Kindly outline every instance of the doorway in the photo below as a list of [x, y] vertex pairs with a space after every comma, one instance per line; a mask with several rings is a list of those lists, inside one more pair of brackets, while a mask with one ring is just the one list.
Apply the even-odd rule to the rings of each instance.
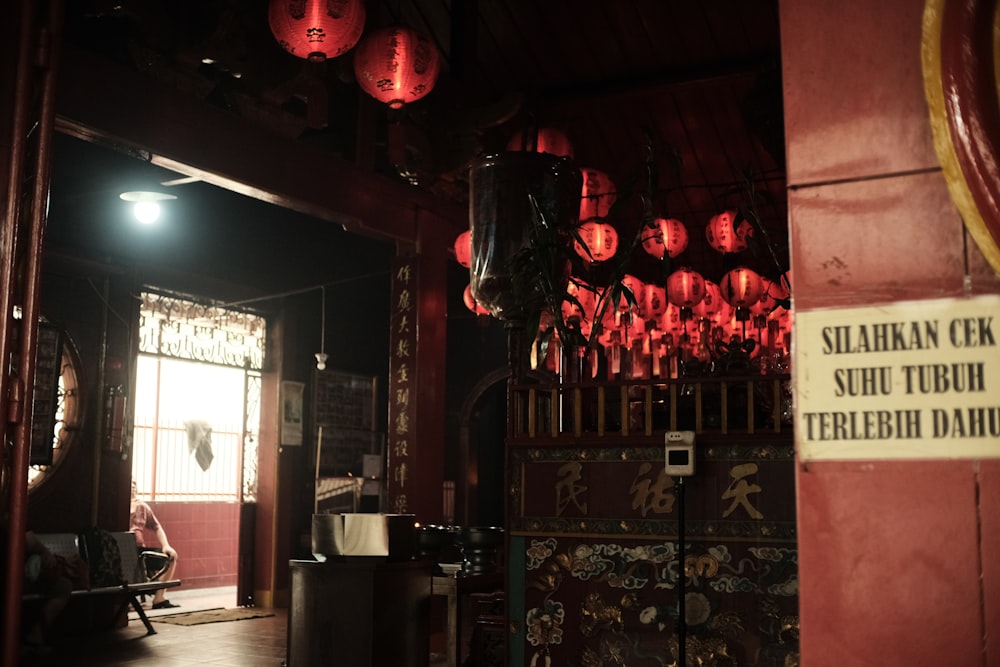
[[260, 375], [266, 322], [258, 315], [211, 306], [175, 296], [147, 292], [142, 295], [139, 352], [137, 356], [132, 446], [132, 477], [137, 485], [138, 497], [150, 504], [179, 556], [179, 570], [187, 588], [205, 588], [236, 585], [245, 562], [239, 555], [241, 517], [256, 498], [257, 435], [259, 430]]

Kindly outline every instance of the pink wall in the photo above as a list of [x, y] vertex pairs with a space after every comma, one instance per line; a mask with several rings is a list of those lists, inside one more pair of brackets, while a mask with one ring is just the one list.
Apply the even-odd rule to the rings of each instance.
[[[820, 0], [781, 0], [781, 25], [793, 288], [796, 311], [962, 296], [967, 261], [972, 294], [1000, 293], [1000, 282], [971, 239], [965, 255], [962, 222], [949, 196], [934, 148], [920, 65], [923, 0], [849, 0], [833, 3]], [[1000, 459], [924, 461], [815, 462], [797, 466], [800, 579], [801, 664], [811, 667], [854, 665], [1000, 665], [1000, 500]], [[808, 391], [806, 374], [795, 368], [796, 391]]]
[[[239, 503], [150, 503], [166, 532], [171, 545], [178, 553], [178, 566], [177, 577], [182, 580], [182, 587], [189, 589], [236, 585], [237, 581], [239, 510]], [[155, 536], [147, 533], [147, 545], [154, 546]]]

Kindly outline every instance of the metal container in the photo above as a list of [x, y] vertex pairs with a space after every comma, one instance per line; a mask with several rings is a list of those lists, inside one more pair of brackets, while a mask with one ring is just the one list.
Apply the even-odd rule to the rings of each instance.
[[389, 560], [409, 560], [414, 556], [416, 545], [416, 531], [414, 515], [404, 514], [351, 513], [347, 514], [312, 514], [311, 546], [313, 555], [317, 560], [324, 561], [329, 557], [376, 556], [385, 557]]

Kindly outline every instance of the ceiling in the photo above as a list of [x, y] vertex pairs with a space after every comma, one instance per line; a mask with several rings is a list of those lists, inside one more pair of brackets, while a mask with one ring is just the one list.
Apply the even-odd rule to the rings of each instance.
[[354, 84], [350, 53], [318, 65], [290, 56], [277, 45], [267, 25], [267, 0], [91, 0], [68, 3], [66, 37], [75, 45], [141, 71], [163, 83], [302, 142], [319, 146], [362, 167], [403, 178], [446, 199], [465, 201], [469, 163], [479, 155], [502, 150], [511, 134], [531, 125], [561, 129], [573, 143], [575, 164], [607, 173], [623, 192], [633, 180], [644, 190], [650, 172], [653, 213], [683, 220], [691, 237], [686, 264], [719, 263], [700, 232], [712, 214], [747, 203], [747, 183], [753, 183], [753, 202], [785, 267], [787, 248], [784, 155], [777, 0], [368, 0], [366, 29], [400, 22], [428, 33], [442, 54], [442, 72], [432, 94], [394, 113], [368, 97]]

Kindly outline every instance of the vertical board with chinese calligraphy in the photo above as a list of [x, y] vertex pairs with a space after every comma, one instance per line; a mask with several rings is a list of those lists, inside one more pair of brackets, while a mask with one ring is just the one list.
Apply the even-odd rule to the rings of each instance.
[[390, 332], [388, 449], [387, 456], [387, 489], [388, 511], [395, 513], [407, 513], [411, 511], [414, 482], [412, 452], [415, 403], [410, 400], [414, 394], [416, 375], [417, 317], [417, 262], [414, 256], [400, 256], [395, 259], [392, 270]]

